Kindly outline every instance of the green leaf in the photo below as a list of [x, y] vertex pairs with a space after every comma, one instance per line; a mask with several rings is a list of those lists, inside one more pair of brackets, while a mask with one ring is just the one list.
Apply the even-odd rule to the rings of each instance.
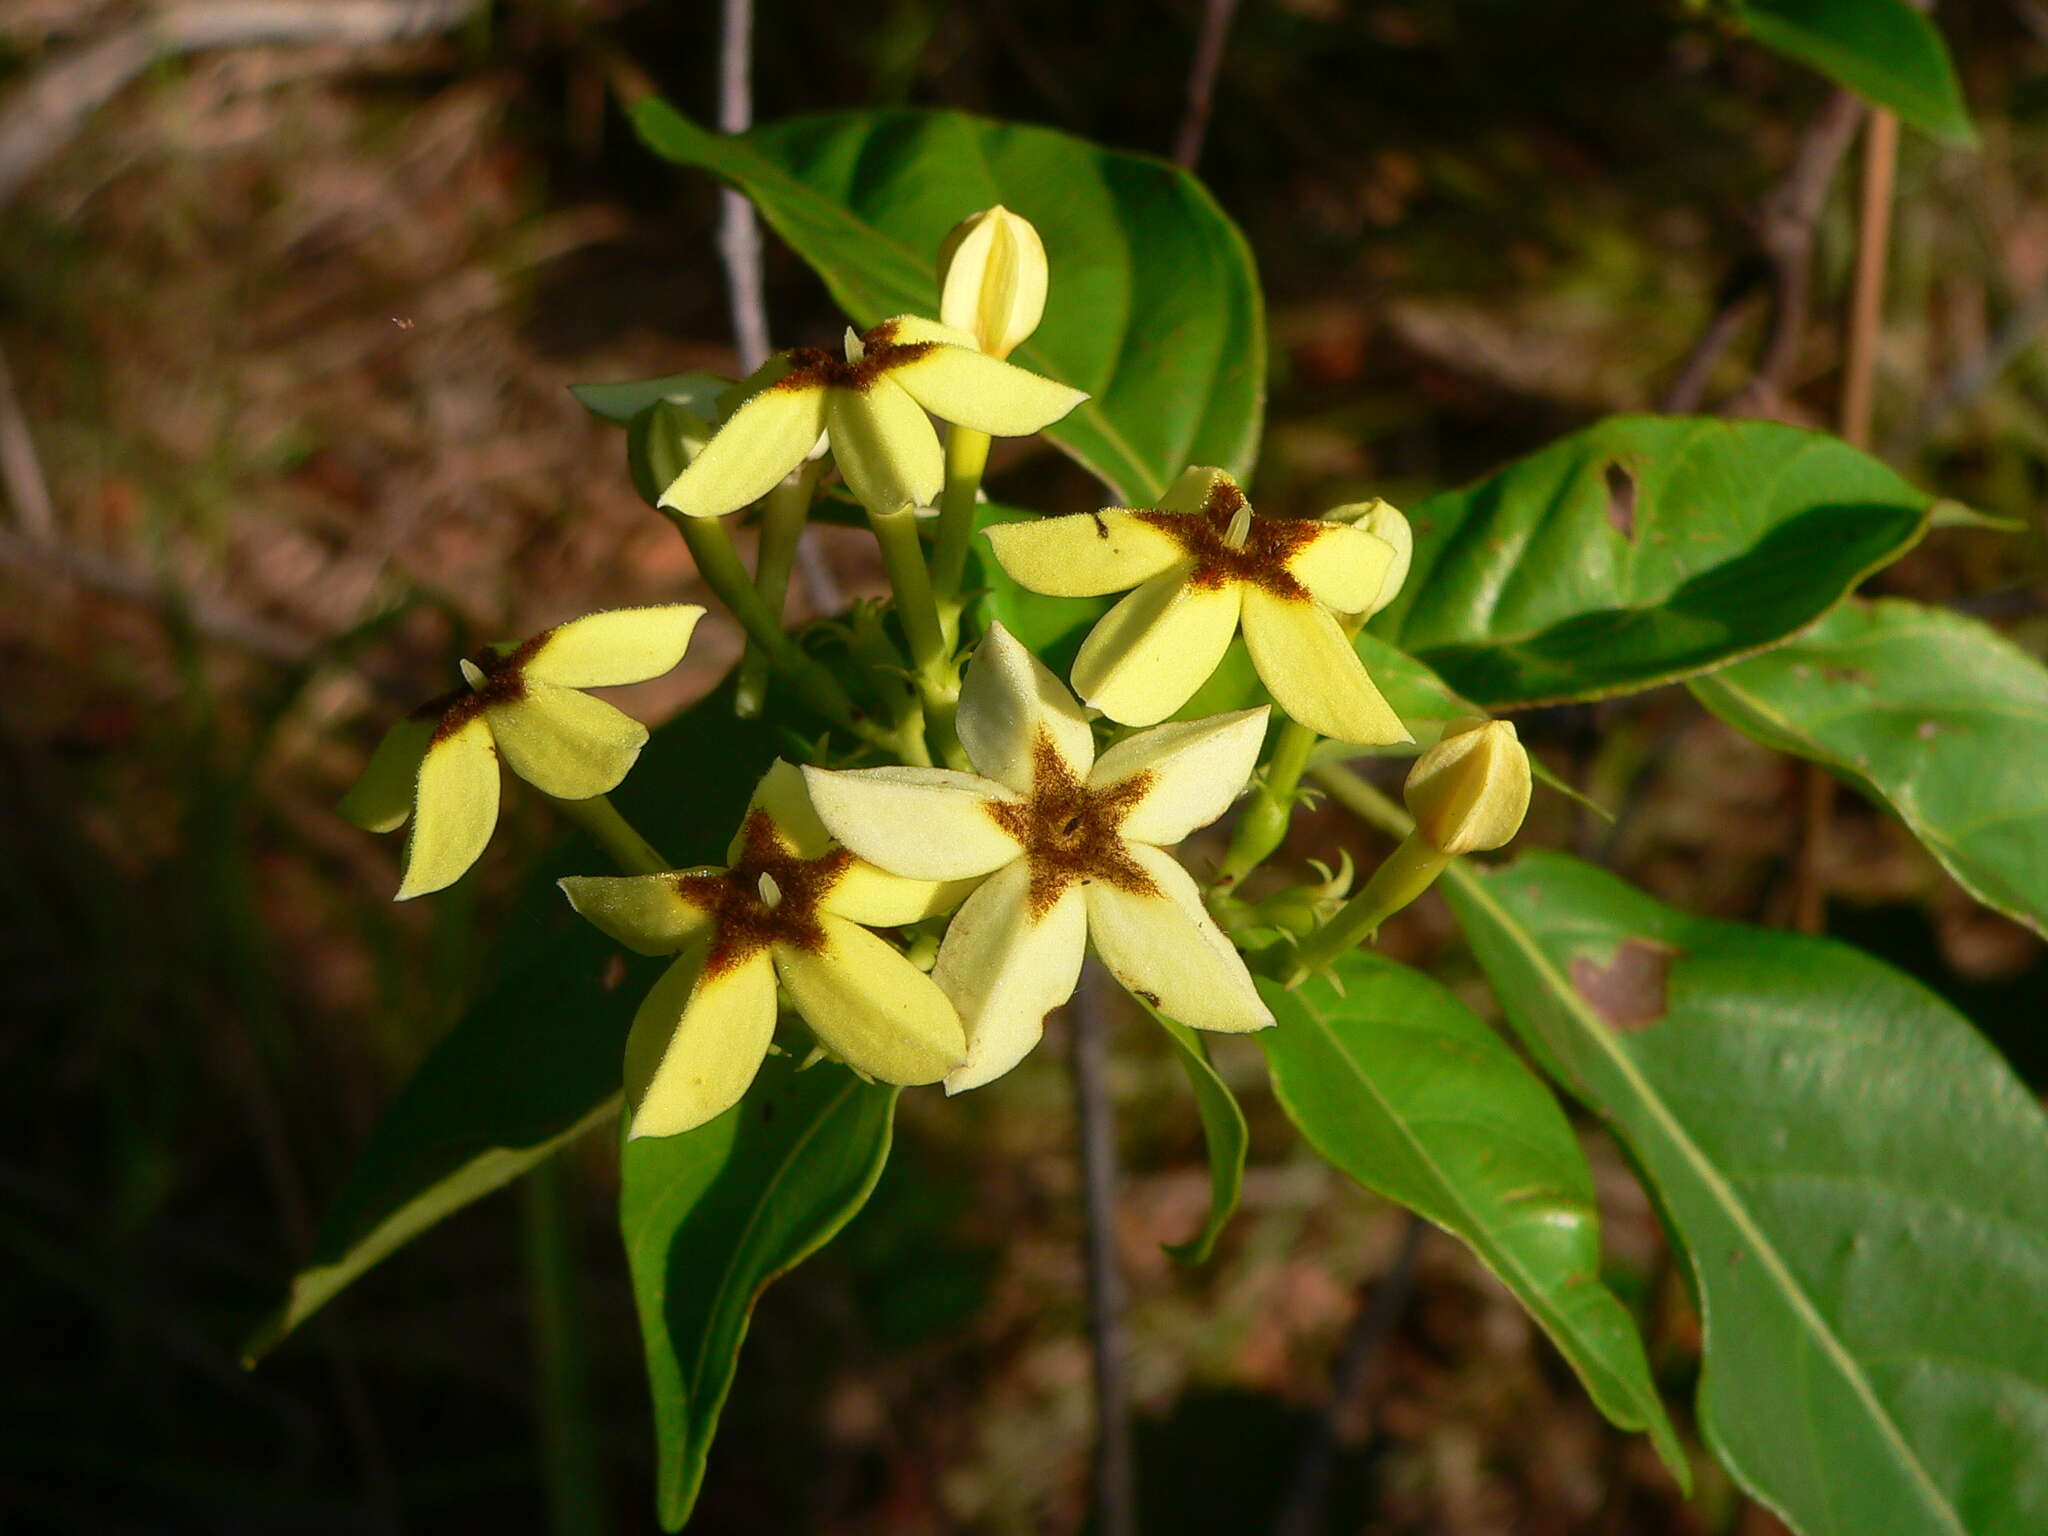
[[1483, 878], [1454, 865], [1449, 892], [1480, 960], [1525, 1042], [1615, 1128], [1652, 1184], [1692, 1263], [1706, 1334], [1699, 1416], [1710, 1443], [1743, 1485], [1808, 1536], [2025, 1536], [2048, 1526], [2048, 1346], [2048, 1119], [1994, 1050], [1941, 1000], [1874, 958], [1833, 942], [1689, 917], [1576, 860], [1544, 852]]
[[679, 373], [643, 380], [606, 383], [586, 383], [570, 385], [571, 392], [592, 415], [621, 426], [629, 425], [642, 410], [665, 400], [680, 406], [707, 422], [715, 422], [719, 416], [718, 403], [721, 396], [734, 387], [734, 381], [705, 373]]
[[1216, 464], [1246, 479], [1257, 453], [1265, 390], [1265, 323], [1253, 260], [1241, 234], [1192, 175], [1152, 158], [1110, 151], [1055, 131], [946, 112], [884, 111], [801, 117], [728, 138], [709, 133], [662, 101], [649, 99], [632, 111], [642, 141], [666, 159], [706, 170], [746, 193], [860, 327], [903, 313], [936, 314], [939, 242], [962, 217], [1001, 202], [1040, 230], [1052, 269], [1042, 327], [1011, 356], [1020, 365], [1090, 392], [1093, 397], [1045, 433], [1127, 501], [1150, 502], [1190, 463]]
[[628, 1140], [622, 1158], [620, 1217], [646, 1349], [659, 1449], [658, 1511], [665, 1530], [680, 1530], [697, 1499], [710, 1446], [755, 1303], [766, 1286], [829, 1241], [865, 1203], [888, 1159], [898, 1088], [864, 1083], [833, 1063], [800, 1072], [787, 1058], [771, 1057], [745, 1100], [717, 1119], [680, 1136]]
[[1959, 614], [1896, 599], [1844, 605], [1804, 635], [1772, 652], [1692, 683], [1693, 692], [1717, 715], [1767, 745], [1823, 764], [1893, 811], [1973, 897], [2048, 936], [2048, 669], [1983, 624]]
[[[426, 1228], [522, 1174], [567, 1142], [605, 1122], [617, 1109], [625, 1038], [640, 997], [660, 970], [653, 961], [631, 961], [621, 974], [619, 948], [572, 912], [550, 882], [538, 882], [502, 931], [494, 951], [494, 980], [460, 1023], [437, 1043], [384, 1115], [323, 1217], [309, 1263], [293, 1280], [286, 1299], [245, 1346], [250, 1362], [262, 1356], [365, 1271]], [[634, 773], [614, 798], [657, 847], [684, 864], [718, 861], [757, 778], [774, 756], [774, 731], [767, 722], [734, 719], [729, 682], [653, 734]], [[575, 845], [574, 858], [557, 861], [560, 874], [603, 869], [604, 861], [589, 845]]]
[[1892, 561], [1920, 537], [1933, 502], [1881, 463], [1828, 436], [1770, 423], [1621, 416], [1574, 434], [1466, 489], [1432, 496], [1410, 512], [1417, 540], [1413, 567], [1400, 597], [1373, 621], [1372, 630], [1433, 668], [1456, 690], [1490, 709], [1592, 699], [1641, 690], [1707, 670], [1778, 643], [1827, 612], [1872, 571]]
[[1878, 106], [1895, 112], [1902, 120], [1954, 144], [1973, 148], [1978, 143], [1946, 44], [1933, 21], [1906, 0], [1741, 0], [1740, 10], [1757, 41], [1824, 74]]
[[1279, 1023], [1256, 1037], [1265, 1048], [1279, 1104], [1318, 1152], [1357, 1182], [1416, 1211], [1461, 1239], [1511, 1289], [1568, 1360], [1603, 1413], [1623, 1428], [1648, 1431], [1675, 1478], [1689, 1488], [1689, 1468], [1657, 1394], [1632, 1318], [1601, 1280], [1598, 1220], [1590, 1171], [1566, 1117], [1549, 1090], [1487, 1026], [1439, 983], [1375, 954], [1359, 950], [1341, 958], [1333, 972], [1291, 992], [1264, 978], [1258, 985]]
[[1161, 1245], [1178, 1262], [1188, 1266], [1206, 1264], [1222, 1231], [1237, 1208], [1241, 1194], [1249, 1141], [1248, 1125], [1240, 1106], [1210, 1060], [1206, 1044], [1197, 1032], [1146, 1007], [1146, 1011], [1160, 1024], [1174, 1044], [1189, 1079], [1204, 1132], [1212, 1183], [1210, 1211], [1201, 1232], [1186, 1242]]

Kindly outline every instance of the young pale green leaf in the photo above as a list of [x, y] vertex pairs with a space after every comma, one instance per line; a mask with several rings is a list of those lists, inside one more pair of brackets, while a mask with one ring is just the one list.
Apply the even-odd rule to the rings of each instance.
[[[567, 1141], [605, 1122], [617, 1109], [625, 1040], [636, 1006], [660, 968], [643, 960], [617, 972], [621, 949], [572, 912], [549, 881], [540, 881], [497, 938], [490, 985], [459, 1024], [438, 1042], [385, 1114], [325, 1213], [307, 1266], [293, 1280], [287, 1298], [245, 1346], [251, 1360], [264, 1354], [369, 1268], [426, 1228], [527, 1171]], [[654, 734], [617, 801], [654, 844], [684, 864], [717, 861], [758, 777], [777, 753], [775, 732], [767, 722], [735, 720], [729, 683]], [[603, 871], [603, 856], [579, 843], [573, 861], [557, 860], [554, 872]]]
[[1667, 908], [1608, 874], [1558, 854], [1535, 854], [1490, 877], [1454, 867], [1448, 890], [1480, 960], [1524, 1041], [1616, 1130], [1652, 1184], [1691, 1261], [1706, 1333], [1699, 1416], [1709, 1442], [1744, 1486], [1806, 1536], [2019, 1536], [2048, 1529], [2048, 1412], [2048, 1118], [1991, 1047], [1942, 1001], [1872, 957], [1836, 943], [1690, 917]]
[[1740, 10], [1753, 36], [1768, 48], [1807, 65], [1927, 133], [1957, 145], [1973, 147], [1978, 143], [1946, 44], [1932, 19], [1906, 0], [1741, 0]]
[[1247, 1121], [1232, 1092], [1212, 1064], [1202, 1035], [1147, 1008], [1175, 1045], [1193, 1093], [1204, 1134], [1211, 1177], [1211, 1207], [1201, 1231], [1188, 1241], [1163, 1245], [1176, 1262], [1191, 1266], [1206, 1263], [1240, 1200], [1249, 1142]]
[[684, 1135], [630, 1140], [622, 1151], [620, 1218], [646, 1350], [659, 1452], [658, 1513], [665, 1530], [678, 1531], [690, 1516], [754, 1305], [767, 1285], [829, 1241], [866, 1202], [888, 1158], [898, 1088], [863, 1083], [840, 1065], [827, 1064], [800, 1071], [786, 1058], [771, 1057], [745, 1100], [714, 1120]]
[[1422, 1214], [1460, 1239], [1511, 1289], [1568, 1360], [1603, 1413], [1623, 1428], [1648, 1431], [1675, 1478], [1689, 1486], [1689, 1468], [1657, 1394], [1633, 1319], [1601, 1281], [1598, 1224], [1591, 1173], [1566, 1117], [1549, 1090], [1490, 1029], [1438, 982], [1363, 950], [1341, 958], [1332, 979], [1319, 976], [1292, 992], [1264, 979], [1259, 984], [1279, 1023], [1261, 1034], [1279, 1104], [1318, 1152], [1359, 1183]]
[[1779, 643], [1832, 608], [1867, 574], [1897, 558], [1921, 536], [1933, 501], [1881, 463], [1831, 437], [1771, 423], [1619, 416], [1572, 435], [1468, 488], [1431, 497], [1410, 511], [1416, 540], [1412, 572], [1398, 599], [1372, 621], [1371, 629], [1429, 665], [1459, 691], [1488, 709], [1601, 698], [1681, 679]]
[[1895, 812], [1972, 896], [2048, 936], [2048, 669], [1981, 623], [1962, 615], [1901, 600], [1846, 604], [1805, 634], [1769, 653], [1692, 682], [1693, 691], [1715, 714], [1769, 746], [1822, 763]]
[[1000, 203], [1038, 227], [1052, 268], [1042, 323], [1009, 359], [1027, 369], [1087, 391], [1093, 396], [1045, 433], [1130, 502], [1156, 497], [1188, 463], [1213, 463], [1246, 476], [1256, 455], [1265, 389], [1264, 315], [1253, 262], [1242, 235], [1193, 176], [1156, 160], [1108, 150], [1049, 130], [944, 112], [882, 111], [796, 118], [731, 138], [709, 133], [660, 100], [647, 100], [632, 113], [641, 139], [666, 159], [703, 169], [744, 191], [861, 328], [900, 314], [938, 314], [937, 263], [941, 243], [962, 216]]
[[719, 400], [735, 387], [732, 380], [705, 373], [681, 373], [634, 381], [582, 383], [569, 386], [572, 394], [594, 416], [621, 426], [627, 425], [642, 411], [659, 402], [666, 401], [679, 406], [706, 422], [715, 422], [719, 415]]

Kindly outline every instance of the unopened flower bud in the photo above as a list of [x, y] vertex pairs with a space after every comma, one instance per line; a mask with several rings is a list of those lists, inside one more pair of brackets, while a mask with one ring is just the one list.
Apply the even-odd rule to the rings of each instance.
[[1441, 854], [1456, 855], [1499, 848], [1512, 839], [1522, 825], [1531, 797], [1531, 772], [1528, 757], [1511, 722], [1469, 718], [1450, 722], [1441, 740], [1418, 757], [1405, 784], [1404, 799], [1417, 824], [1417, 833]]
[[1351, 504], [1334, 509], [1325, 515], [1328, 520], [1346, 522], [1382, 540], [1394, 550], [1394, 557], [1384, 574], [1379, 592], [1364, 614], [1369, 617], [1389, 605], [1402, 589], [1412, 564], [1413, 538], [1411, 526], [1403, 514], [1381, 497], [1368, 502]]
[[984, 354], [1000, 360], [1033, 333], [1042, 318], [1048, 283], [1048, 262], [1039, 234], [1029, 221], [999, 205], [965, 219], [945, 237], [939, 252], [940, 320], [975, 337]]

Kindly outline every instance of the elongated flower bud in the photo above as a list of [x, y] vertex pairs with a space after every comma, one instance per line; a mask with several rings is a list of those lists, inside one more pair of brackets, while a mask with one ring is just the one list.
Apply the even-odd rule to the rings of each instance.
[[1512, 839], [1522, 825], [1531, 797], [1531, 772], [1527, 753], [1510, 722], [1472, 718], [1451, 722], [1441, 740], [1418, 757], [1405, 784], [1404, 799], [1417, 824], [1417, 834], [1443, 855], [1456, 855], [1499, 848]]
[[939, 258], [940, 318], [945, 324], [974, 336], [984, 354], [1003, 359], [1037, 328], [1043, 313], [1048, 281], [1048, 262], [1037, 229], [1027, 220], [998, 205], [961, 221], [942, 242]]

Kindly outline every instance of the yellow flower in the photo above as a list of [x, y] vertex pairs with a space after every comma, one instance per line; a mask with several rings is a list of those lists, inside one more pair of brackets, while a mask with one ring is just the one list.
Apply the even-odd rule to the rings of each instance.
[[1463, 717], [1446, 725], [1442, 738], [1418, 757], [1405, 782], [1404, 798], [1420, 836], [1441, 854], [1454, 855], [1498, 849], [1514, 838], [1526, 815], [1532, 792], [1532, 775], [1528, 755], [1510, 721]]
[[940, 249], [941, 322], [973, 337], [980, 350], [991, 357], [1005, 358], [1036, 329], [1043, 315], [1050, 269], [1037, 229], [1027, 220], [999, 205], [967, 217], [948, 234]]
[[647, 737], [645, 726], [581, 689], [645, 681], [677, 666], [705, 609], [694, 604], [603, 611], [542, 632], [521, 644], [461, 664], [467, 686], [423, 704], [390, 729], [339, 808], [345, 817], [368, 830], [388, 833], [411, 819], [399, 901], [445, 888], [466, 872], [487, 845], [498, 815], [500, 753], [513, 771], [555, 799], [580, 800], [607, 793], [625, 778]]
[[1083, 701], [1121, 723], [1143, 725], [1163, 720], [1184, 705], [1216, 668], [1240, 624], [1258, 676], [1284, 711], [1321, 735], [1361, 744], [1384, 744], [1412, 739], [1365, 671], [1335, 614], [1362, 614], [1377, 602], [1396, 553], [1383, 538], [1331, 519], [1276, 519], [1254, 513], [1233, 478], [1218, 468], [1186, 470], [1155, 509], [1119, 509], [998, 525], [987, 530], [997, 560], [1024, 588], [1056, 596], [1092, 596], [1136, 588], [1097, 623], [1075, 659], [1072, 682]]
[[660, 504], [699, 518], [726, 514], [756, 501], [815, 450], [823, 435], [845, 483], [865, 507], [885, 515], [934, 502], [943, 482], [943, 453], [928, 415], [998, 437], [1034, 433], [1064, 416], [1087, 395], [979, 352], [972, 337], [933, 321], [907, 316], [888, 320], [862, 334], [847, 332], [844, 361], [819, 348], [787, 351], [750, 381], [755, 387], [663, 493]]
[[833, 843], [811, 808], [798, 770], [778, 760], [762, 780], [728, 852], [729, 866], [620, 877], [570, 877], [559, 882], [575, 909], [611, 937], [639, 953], [679, 955], [642, 1001], [629, 1036], [624, 1070], [633, 1137], [672, 1135], [692, 1129], [724, 1112], [746, 1092], [768, 1050], [776, 1024], [778, 980], [819, 1041], [857, 1071], [888, 1083], [935, 1083], [964, 1060], [965, 1046], [960, 1018], [937, 984], [867, 926], [904, 925], [945, 910], [960, 899], [966, 887], [897, 877], [868, 866]]
[[959, 736], [978, 774], [911, 766], [840, 772], [806, 769], [814, 806], [833, 835], [864, 859], [907, 878], [981, 881], [949, 926], [932, 974], [966, 1024], [967, 1061], [945, 1079], [948, 1094], [976, 1087], [1011, 1069], [1039, 1039], [1044, 1015], [1072, 995], [1089, 940], [1123, 986], [1183, 1024], [1211, 1030], [1250, 1031], [1273, 1023], [1241, 959], [1208, 915], [1194, 881], [1164, 849], [1222, 814], [1250, 778], [1269, 714], [1264, 707], [1140, 732], [1096, 757], [1091, 726], [1069, 692], [999, 624], [982, 643], [966, 672], [958, 715]]

